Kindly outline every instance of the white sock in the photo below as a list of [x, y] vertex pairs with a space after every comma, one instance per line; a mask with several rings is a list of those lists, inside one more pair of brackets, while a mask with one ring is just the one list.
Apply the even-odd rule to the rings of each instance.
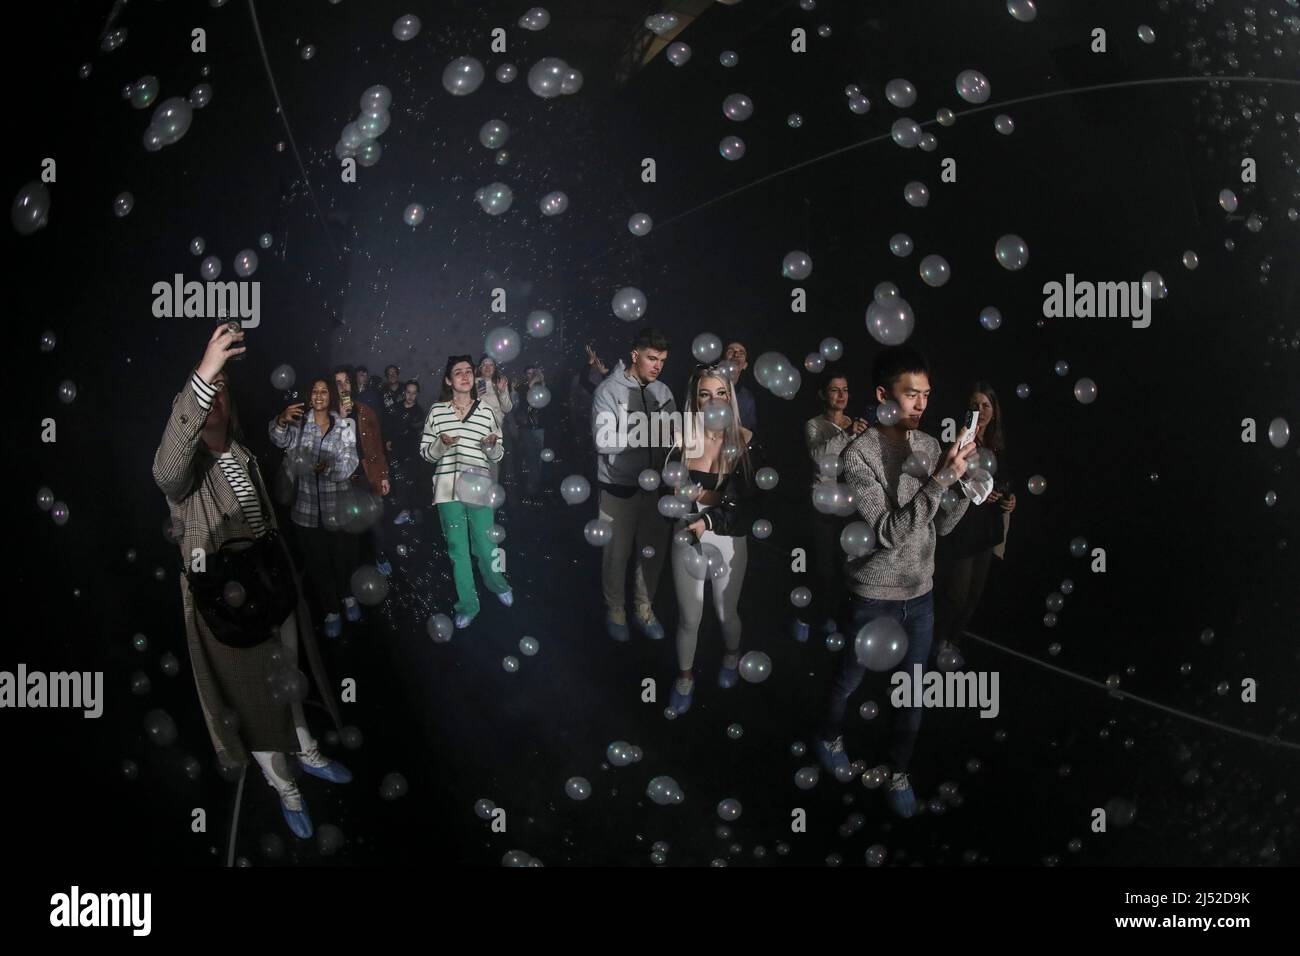
[[261, 751], [254, 751], [253, 755], [269, 785], [277, 791], [285, 805], [291, 810], [301, 810], [303, 805], [301, 795], [295, 782], [276, 766], [276, 757], [284, 761], [286, 756], [277, 752]]
[[675, 684], [675, 688], [679, 694], [684, 694], [691, 693], [693, 686], [693, 678], [688, 679], [678, 678]]
[[356, 606], [357, 602], [356, 597], [349, 596], [344, 599], [344, 604], [349, 607]]

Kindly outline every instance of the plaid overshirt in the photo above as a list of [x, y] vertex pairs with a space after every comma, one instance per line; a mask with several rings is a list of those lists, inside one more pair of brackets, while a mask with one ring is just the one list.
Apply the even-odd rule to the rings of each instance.
[[275, 418], [269, 424], [269, 436], [275, 446], [286, 450], [283, 468], [291, 469], [296, 449], [301, 445], [303, 457], [314, 463], [326, 455], [330, 460], [330, 466], [321, 472], [295, 476], [295, 493], [291, 516], [293, 523], [299, 526], [337, 528], [340, 495], [350, 488], [349, 478], [357, 468], [358, 460], [355, 423], [331, 411], [332, 426], [323, 437], [312, 413], [308, 410], [299, 423], [279, 426]]

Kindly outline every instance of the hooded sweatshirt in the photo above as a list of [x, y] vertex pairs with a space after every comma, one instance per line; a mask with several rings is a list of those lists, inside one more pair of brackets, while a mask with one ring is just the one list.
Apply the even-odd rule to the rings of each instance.
[[[626, 495], [638, 488], [637, 479], [640, 472], [648, 468], [660, 470], [673, 440], [667, 416], [677, 413], [671, 390], [659, 380], [644, 385], [629, 375], [621, 360], [611, 373], [595, 390], [592, 407], [592, 433], [598, 459], [597, 478], [603, 489]], [[640, 417], [644, 414], [653, 415], [657, 413], [666, 416], [654, 419]], [[622, 443], [632, 438], [635, 446]]]

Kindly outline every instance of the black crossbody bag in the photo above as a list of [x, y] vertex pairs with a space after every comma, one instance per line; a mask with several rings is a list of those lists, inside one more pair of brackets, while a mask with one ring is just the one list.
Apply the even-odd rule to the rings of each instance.
[[[214, 556], [209, 554], [204, 572], [185, 571], [195, 608], [218, 641], [230, 647], [251, 649], [278, 635], [278, 628], [297, 607], [299, 595], [296, 581], [286, 548], [277, 530], [272, 529], [259, 538], [237, 538], [226, 541]], [[265, 492], [255, 460], [250, 457], [249, 475], [266, 514], [271, 515], [271, 504]], [[210, 470], [206, 480], [212, 480]]]

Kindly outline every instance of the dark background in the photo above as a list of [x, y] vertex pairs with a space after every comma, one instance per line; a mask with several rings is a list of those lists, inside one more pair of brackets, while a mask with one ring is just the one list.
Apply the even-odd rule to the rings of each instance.
[[[229, 277], [233, 255], [271, 231], [275, 247], [259, 251], [263, 314], [236, 390], [253, 448], [273, 465], [261, 426], [283, 401], [267, 377], [283, 361], [305, 376], [341, 361], [399, 365], [429, 386], [447, 353], [482, 351], [491, 288], [506, 287], [515, 329], [533, 307], [553, 310], [559, 330], [520, 357], [542, 361], [556, 393], [549, 443], [570, 459], [562, 391], [589, 340], [612, 367], [631, 332], [607, 307], [616, 288], [636, 284], [674, 345], [665, 378], [680, 398], [693, 336], [705, 330], [801, 361], [827, 334], [841, 338], [857, 407], [875, 350], [862, 319], [876, 282], [895, 281], [918, 314], [913, 338], [935, 368], [927, 431], [961, 412], [967, 381], [987, 377], [1002, 397], [1019, 502], [1006, 555], [973, 630], [1011, 648], [1210, 721], [1296, 742], [1296, 442], [1278, 451], [1263, 436], [1274, 415], [1299, 423], [1296, 308], [1296, 86], [1201, 81], [1057, 96], [1008, 107], [1015, 134], [992, 131], [996, 104], [1024, 96], [1155, 77], [1296, 77], [1295, 11], [1120, 2], [1044, 4], [1035, 23], [1017, 23], [1000, 4], [743, 3], [708, 7], [681, 35], [695, 56], [680, 70], [659, 55], [619, 83], [620, 62], [654, 4], [551, 2], [552, 25], [537, 35], [514, 27], [523, 5], [287, 2], [258, 6], [270, 61], [324, 224], [284, 141], [245, 4], [132, 2], [115, 22], [130, 32], [121, 50], [97, 52], [108, 2], [15, 7], [10, 31], [26, 55], [4, 65], [13, 104], [6, 179], [11, 195], [57, 158], [50, 225], [29, 238], [4, 230], [17, 411], [3, 435], [11, 472], [10, 627], [0, 666], [105, 671], [107, 710], [98, 722], [58, 711], [1, 713], [14, 779], [6, 797], [15, 845], [70, 860], [203, 865], [223, 863], [233, 788], [217, 776], [184, 651], [173, 548], [160, 533], [167, 509], [148, 472], [172, 397], [201, 353], [207, 322], [151, 316], [152, 283], [198, 272], [188, 241], [201, 234]], [[406, 531], [414, 556], [396, 568], [392, 599], [325, 651], [332, 678], [357, 677], [361, 699], [345, 715], [365, 736], [357, 751], [327, 746], [358, 774], [350, 788], [306, 788], [315, 821], [340, 825], [349, 843], [328, 859], [286, 834], [272, 795], [254, 775], [247, 784], [237, 854], [253, 862], [493, 864], [520, 847], [549, 863], [649, 864], [650, 844], [667, 839], [670, 864], [861, 862], [867, 845], [886, 844], [893, 862], [1022, 864], [1289, 863], [1297, 857], [1296, 749], [1261, 743], [1143, 706], [972, 642], [969, 666], [1002, 672], [1002, 714], [927, 713], [913, 780], [923, 798], [956, 780], [965, 802], [903, 825], [891, 822], [877, 794], [824, 779], [810, 795], [793, 789], [792, 741], [810, 742], [835, 655], [788, 638], [789, 555], [806, 512], [800, 421], [816, 413], [813, 375], [790, 403], [759, 389], [760, 438], [783, 478], [767, 509], [778, 534], [753, 549], [743, 606], [747, 644], [773, 656], [773, 679], [723, 695], [711, 684], [721, 640], [706, 614], [695, 708], [672, 724], [638, 696], [642, 677], [671, 678], [672, 643], [614, 645], [602, 633], [597, 556], [580, 537], [595, 504], [503, 512], [516, 608], [487, 607], [471, 632], [433, 646], [423, 620], [451, 604], [442, 537], [428, 525]], [[1156, 268], [1170, 288], [1146, 330], [1119, 319], [1040, 319], [1043, 283], [1065, 277], [1131, 282]], [[121, 100], [121, 86], [151, 72], [167, 96], [188, 94], [208, 64], [214, 97], [179, 143], [149, 155], [139, 143], [149, 115]], [[381, 161], [344, 186], [331, 148], [365, 88], [377, 82], [395, 95]], [[586, 75], [581, 93], [544, 102], [526, 90], [527, 67], [558, 54]], [[877, 141], [777, 176], [783, 169], [880, 134], [906, 113], [940, 138], [933, 154]], [[951, 78], [968, 66], [990, 77], [991, 106], [943, 129], [931, 119], [942, 105], [964, 112]], [[813, 256], [807, 315], [791, 315], [780, 258], [796, 247]], [[489, 75], [474, 95], [455, 99], [440, 87], [441, 68], [462, 53], [480, 57]], [[1093, 836], [1087, 813], [1118, 798], [1138, 807], [1133, 826]], [[993, 242], [1010, 231], [1028, 240], [1029, 267], [1013, 274], [995, 265]], [[495, 218], [476, 208], [474, 190], [499, 178], [515, 188], [514, 208]], [[493, 116], [511, 124], [510, 164], [498, 167], [476, 133]], [[642, 796], [649, 777], [673, 774], [688, 795], [681, 808], [657, 808]], [[148, 743], [141, 722], [156, 707], [175, 717], [181, 738], [166, 750]], [[916, 277], [916, 262], [933, 251], [952, 263], [953, 280], [933, 290]], [[493, 836], [471, 810], [479, 796], [508, 808], [510, 833]], [[644, 747], [642, 763], [602, 770], [604, 746], [618, 738]], [[1068, 576], [1077, 585], [1053, 630], [1042, 625], [1043, 599]], [[1067, 553], [1076, 535], [1108, 551], [1104, 576]], [[729, 796], [746, 806], [730, 837], [718, 838], [714, 805]], [[917, 85], [917, 105], [896, 111], [882, 93], [895, 75]], [[543, 649], [511, 676], [499, 664], [526, 633]], [[64, 528], [33, 506], [43, 484], [72, 510]], [[754, 118], [734, 125], [719, 104], [737, 90], [756, 102]], [[546, 220], [535, 202], [554, 187], [569, 193], [569, 211]], [[404, 12], [425, 20], [416, 40], [398, 44], [389, 27]], [[854, 717], [848, 751], [871, 760], [872, 729]], [[381, 801], [378, 781], [395, 771], [410, 782], [401, 801]], [[928, 209], [907, 207], [901, 188], [915, 178], [931, 187]], [[873, 108], [859, 117], [845, 107], [844, 85], [859, 83]], [[562, 788], [575, 773], [592, 780], [593, 798], [574, 804]], [[747, 141], [744, 159], [726, 163], [716, 145], [728, 133]], [[1070, 388], [1084, 374], [1100, 386], [1096, 404], [1077, 404]], [[656, 229], [638, 240], [624, 226], [635, 210], [652, 214]], [[886, 241], [901, 230], [916, 241], [909, 259], [893, 258]], [[978, 310], [993, 303], [1005, 316], [1000, 331], [980, 329]], [[511, 52], [489, 54], [487, 32], [506, 26]], [[1091, 27], [1108, 28], [1110, 53], [1086, 51]], [[789, 834], [791, 807], [809, 809], [810, 833]], [[189, 809], [208, 808], [209, 834], [190, 834]], [[410, 201], [429, 206], [418, 230], [400, 221]], [[808, 29], [809, 54], [788, 53], [792, 27]], [[1259, 185], [1240, 183], [1240, 158], [1257, 158]], [[658, 608], [672, 634], [672, 586], [663, 584]], [[522, 74], [506, 87], [490, 75], [506, 59]], [[1259, 703], [1239, 702], [1241, 678], [1259, 680]], [[188, 52], [192, 27], [208, 30], [208, 54]], [[958, 158], [958, 183], [938, 181], [943, 156]], [[656, 157], [659, 182], [639, 182], [641, 157]], [[126, 188], [136, 209], [117, 220], [111, 201]], [[1216, 204], [1223, 187], [1242, 200], [1234, 218]], [[44, 417], [58, 421], [58, 443], [38, 441]], [[168, 649], [182, 660], [175, 680], [158, 668]], [[846, 838], [836, 828], [854, 811], [866, 826]], [[1244, 417], [1259, 423], [1257, 444], [1239, 440]], [[77, 382], [76, 403], [58, 403], [63, 379]], [[1049, 480], [1041, 498], [1023, 488], [1036, 472]], [[130, 693], [134, 672], [150, 676], [149, 694]], [[49, 355], [36, 348], [46, 328], [60, 340]], [[1137, 23], [1155, 28], [1156, 45], [1137, 41]], [[181, 771], [188, 755], [203, 765], [197, 781]], [[717, 64], [721, 49], [739, 52], [736, 69]]]

